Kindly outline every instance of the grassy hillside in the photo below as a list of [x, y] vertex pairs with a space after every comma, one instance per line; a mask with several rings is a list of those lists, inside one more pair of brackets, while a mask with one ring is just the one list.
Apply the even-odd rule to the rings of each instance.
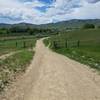
[[70, 32], [60, 34], [55, 36], [56, 37], [52, 36], [50, 39], [43, 41], [47, 44], [46, 45], [50, 42], [51, 44], [50, 48], [57, 52], [69, 57], [81, 62], [82, 63], [84, 63], [91, 66], [92, 67], [97, 69], [100, 70], [100, 30], [96, 29], [94, 30], [84, 30], [68, 31]]
[[[55, 38], [62, 39], [75, 40], [84, 40], [82, 41], [91, 40], [100, 40], [100, 29], [85, 29], [87, 30], [83, 29], [85, 30], [78, 30], [70, 31], [63, 33], [59, 34], [59, 37], [58, 35], [53, 38]], [[60, 37], [61, 37], [62, 38], [60, 38]]]

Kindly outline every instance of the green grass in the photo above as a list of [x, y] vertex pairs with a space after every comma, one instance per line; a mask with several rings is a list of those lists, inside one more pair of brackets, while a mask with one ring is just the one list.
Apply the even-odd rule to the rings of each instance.
[[[25, 38], [27, 39], [21, 38], [23, 39], [12, 39], [8, 40], [10, 39], [6, 40], [1, 40], [0, 43], [0, 55], [2, 55], [6, 53], [10, 53], [9, 52], [23, 49], [28, 48], [31, 48], [35, 46], [36, 38]], [[24, 47], [24, 41], [25, 43], [25, 48]]]
[[[93, 30], [79, 30], [71, 31], [64, 33], [54, 36], [53, 36], [49, 39], [48, 40], [44, 40], [44, 42], [47, 46], [48, 45], [50, 41], [51, 45], [50, 48], [56, 52], [64, 55], [69, 57], [82, 63], [85, 64], [89, 65], [91, 67], [96, 69], [100, 71], [100, 31], [99, 29], [95, 30], [97, 29]], [[53, 43], [55, 40], [58, 46], [59, 47], [55, 48]], [[80, 45], [78, 48], [77, 43], [78, 39], [80, 41]], [[66, 42], [67, 39], [67, 47], [68, 45], [67, 49], [65, 45]]]
[[[79, 40], [83, 41], [96, 40], [94, 41], [99, 40], [100, 40], [100, 29], [88, 29], [84, 30], [80, 29], [82, 30], [78, 30], [70, 31], [62, 34], [61, 33], [59, 37], [57, 36], [57, 38], [63, 39], [74, 40]], [[62, 38], [60, 38], [60, 37], [61, 37]], [[56, 37], [55, 37], [55, 38], [56, 38]]]
[[50, 41], [49, 41], [48, 37], [47, 39], [44, 39], [43, 41], [46, 46], [48, 46]]
[[10, 38], [2, 39], [0, 41], [0, 56], [4, 54], [9, 53], [13, 51], [18, 51], [19, 49], [19, 52], [17, 52], [13, 55], [3, 60], [0, 59], [0, 91], [2, 91], [5, 87], [6, 86], [15, 78], [17, 74], [24, 72], [25, 72], [26, 68], [30, 62], [33, 57], [34, 53], [32, 50], [32, 48], [36, 47], [35, 46], [36, 40], [36, 38], [32, 37], [18, 38], [20, 37], [16, 38], [14, 38], [8, 39]]
[[17, 74], [21, 72], [25, 72], [25, 70], [28, 65], [33, 57], [34, 54], [35, 53], [26, 49], [24, 50], [23, 50], [9, 57], [4, 60], [0, 60], [0, 91], [2, 91], [5, 87], [6, 86], [7, 86], [10, 81], [11, 83], [11, 79], [12, 81], [14, 77], [16, 77]]
[[[100, 52], [94, 51], [91, 50], [92, 48], [90, 50], [87, 48], [69, 48], [71, 49], [61, 48], [63, 49], [54, 50], [57, 52], [66, 56], [68, 56], [68, 57], [80, 62], [88, 65], [92, 67], [93, 68], [98, 69], [96, 70], [100, 70], [100, 59], [99, 61], [100, 57]], [[100, 48], [98, 49], [99, 51], [100, 49]], [[88, 49], [88, 52], [87, 50]]]

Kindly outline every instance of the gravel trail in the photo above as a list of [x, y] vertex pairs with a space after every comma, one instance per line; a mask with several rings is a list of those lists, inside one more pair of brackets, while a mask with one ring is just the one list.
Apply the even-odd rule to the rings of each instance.
[[79, 63], [64, 56], [53, 52], [46, 47], [44, 45], [41, 38], [41, 40], [38, 40], [36, 46], [35, 51], [35, 55], [33, 60], [27, 70], [26, 73], [19, 78], [18, 77], [17, 81], [12, 84], [12, 85], [6, 92], [0, 100], [100, 100], [100, 77], [97, 72], [95, 72], [87, 66]]

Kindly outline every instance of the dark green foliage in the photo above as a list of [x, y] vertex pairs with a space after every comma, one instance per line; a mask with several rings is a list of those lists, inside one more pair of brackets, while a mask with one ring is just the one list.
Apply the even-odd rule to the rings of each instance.
[[100, 26], [97, 27], [100, 28]]
[[9, 28], [1, 28], [0, 31], [0, 36], [5, 36], [3, 37], [8, 36], [21, 36], [34, 35], [34, 36], [41, 35], [47, 35], [58, 34], [58, 31], [57, 30], [49, 29], [33, 28], [27, 27], [23, 28], [25, 27], [13, 26]]
[[77, 47], [81, 46], [80, 45], [80, 41], [78, 39], [77, 43]]
[[65, 47], [68, 48], [68, 41], [66, 39], [65, 43]]
[[90, 24], [86, 23], [88, 24], [84, 24], [82, 28], [85, 29], [94, 29], [95, 27], [95, 25], [94, 24]]
[[0, 34], [7, 34], [7, 29], [3, 28], [0, 29]]

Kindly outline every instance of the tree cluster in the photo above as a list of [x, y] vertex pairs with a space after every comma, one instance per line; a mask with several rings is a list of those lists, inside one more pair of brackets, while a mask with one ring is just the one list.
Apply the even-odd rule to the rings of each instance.
[[86, 23], [88, 24], [84, 24], [82, 28], [85, 29], [94, 29], [95, 27], [95, 25], [93, 24]]
[[5, 35], [3, 36], [11, 35], [9, 36], [14, 35], [27, 35], [25, 34], [30, 35], [44, 34], [56, 34], [59, 32], [55, 29], [46, 29], [38, 28], [24, 27], [26, 28], [22, 27], [16, 27], [18, 26], [14, 27], [6, 28], [1, 28], [0, 31], [0, 35]]

